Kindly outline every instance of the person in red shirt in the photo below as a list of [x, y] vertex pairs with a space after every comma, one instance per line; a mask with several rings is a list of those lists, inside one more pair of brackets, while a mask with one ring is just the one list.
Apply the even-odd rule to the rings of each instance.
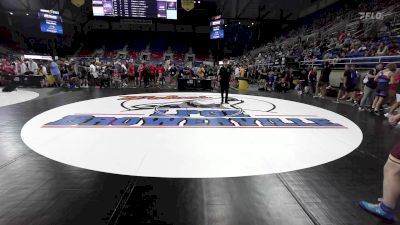
[[165, 70], [164, 66], [161, 64], [159, 64], [157, 68], [158, 80], [157, 78], [159, 85], [163, 86], [164, 82], [164, 78]]
[[140, 87], [142, 83], [142, 79], [144, 82], [144, 86], [147, 87], [149, 86], [149, 77], [148, 68], [144, 62], [139, 68], [139, 81]]
[[347, 36], [345, 32], [343, 30], [341, 33], [340, 31], [339, 39], [340, 43], [343, 43]]
[[135, 87], [135, 67], [131, 62], [128, 67], [128, 72], [129, 84], [134, 87]]
[[152, 65], [151, 64], [149, 68], [150, 74], [150, 80], [153, 86], [155, 86], [156, 80], [156, 76], [157, 70], [156, 66]]
[[10, 75], [15, 75], [15, 71], [13, 66], [5, 59], [3, 59], [0, 63], [1, 65], [0, 70], [4, 72], [5, 74]]

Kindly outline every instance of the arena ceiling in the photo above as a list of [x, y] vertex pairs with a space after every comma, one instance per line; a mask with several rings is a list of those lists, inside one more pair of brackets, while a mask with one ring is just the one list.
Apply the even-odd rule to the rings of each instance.
[[[225, 18], [236, 19], [252, 19], [256, 20], [271, 19], [286, 19], [293, 20], [300, 17], [308, 12], [312, 12], [338, 1], [339, 0], [200, 0], [201, 2], [214, 3]], [[27, 13], [36, 13], [40, 8], [48, 9], [52, 9], [60, 11], [65, 21], [83, 22], [87, 20], [87, 16], [90, 11], [91, 0], [85, 0], [85, 5], [82, 7], [77, 7], [71, 3], [71, 0], [0, 0], [0, 6], [3, 12], [11, 11], [14, 13], [26, 14]], [[202, 6], [196, 6], [196, 8], [201, 7]]]

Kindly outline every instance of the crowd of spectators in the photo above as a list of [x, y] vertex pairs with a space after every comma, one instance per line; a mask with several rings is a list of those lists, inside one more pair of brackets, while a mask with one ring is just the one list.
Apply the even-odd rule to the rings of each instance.
[[331, 74], [335, 67], [335, 63], [325, 62], [323, 68], [319, 68], [315, 66], [311, 66], [299, 68], [257, 66], [251, 65], [247, 66], [235, 65], [233, 77], [235, 78], [232, 85], [237, 87], [239, 78], [243, 78], [257, 86], [259, 91], [286, 92], [293, 90], [300, 95], [311, 95], [315, 98], [319, 98], [324, 99], [328, 97], [336, 98], [335, 103], [342, 103], [347, 102], [357, 107], [361, 111], [367, 111], [375, 113], [377, 115], [385, 114], [385, 116], [389, 116], [393, 114], [399, 109], [400, 103], [400, 70], [395, 63], [390, 63], [386, 64], [382, 63], [377, 64], [375, 68], [370, 69], [367, 73], [365, 68], [360, 68], [353, 64], [346, 64], [344, 67], [343, 75], [339, 78], [340, 82], [339, 86], [333, 86], [332, 83], [333, 78]]
[[[389, 0], [381, 1], [368, 1], [368, 4], [363, 1], [352, 7], [346, 6], [339, 10], [336, 9], [320, 13], [319, 18], [315, 18], [311, 24], [304, 25], [296, 29], [291, 30], [288, 34], [281, 36], [259, 48], [249, 52], [243, 56], [236, 59], [240, 64], [273, 64], [282, 63], [282, 59], [297, 61], [326, 60], [337, 60], [342, 58], [400, 55], [400, 39], [398, 26], [400, 21], [398, 14], [400, 11], [400, 5], [397, 1]], [[382, 13], [384, 19], [360, 19], [360, 12], [369, 12]]]
[[11, 78], [16, 75], [37, 76], [42, 76], [42, 87], [88, 88], [89, 86], [101, 88], [111, 87], [116, 88], [157, 87], [176, 87], [178, 78], [195, 79], [215, 79], [217, 72], [217, 67], [202, 64], [197, 66], [187, 65], [176, 65], [167, 61], [158, 63], [144, 62], [136, 62], [123, 60], [103, 61], [92, 59], [82, 59], [59, 60], [48, 61], [27, 59], [23, 60], [16, 58], [4, 57], [0, 57], [0, 72], [4, 80], [0, 80], [0, 84], [5, 83], [5, 77]]
[[[396, 1], [388, 0], [367, 2], [362, 0], [353, 5], [345, 5], [339, 10], [325, 10], [312, 23], [293, 30], [287, 34], [277, 38], [273, 41], [240, 57], [235, 58], [235, 77], [247, 77], [251, 83], [258, 83], [259, 90], [272, 91], [287, 91], [294, 88], [298, 94], [311, 94], [315, 97], [324, 98], [329, 94], [337, 96], [336, 102], [348, 101], [358, 107], [360, 111], [367, 111], [374, 112], [378, 115], [382, 114], [382, 109], [386, 109], [386, 117], [398, 109], [399, 96], [396, 97], [396, 92], [399, 93], [399, 81], [400, 73], [395, 64], [378, 64], [377, 67], [364, 74], [359, 73], [355, 65], [345, 65], [343, 58], [385, 56], [400, 56], [399, 16], [400, 4]], [[335, 64], [341, 68], [346, 67], [338, 88], [331, 86], [330, 74]], [[377, 19], [361, 20], [360, 12], [378, 12], [383, 14], [384, 20]], [[295, 62], [308, 61], [310, 66], [297, 67], [292, 69], [287, 62]], [[325, 62], [319, 75], [317, 67], [312, 65], [317, 60]], [[349, 28], [348, 23], [353, 23], [353, 29]], [[365, 64], [364, 69], [372, 66]]]
[[[391, 16], [384, 20], [366, 21], [359, 20], [356, 28], [350, 32], [345, 30], [329, 34], [323, 33], [330, 25], [345, 21], [359, 12], [378, 12], [391, 6], [393, 11], [400, 9], [400, 4], [392, 0], [372, 1], [358, 1], [357, 6], [344, 6], [340, 10], [326, 11], [321, 12], [319, 18], [313, 20], [313, 24], [308, 24], [292, 31], [288, 34], [280, 37], [260, 48], [254, 50], [243, 56], [231, 61], [234, 72], [232, 82], [233, 87], [239, 87], [239, 79], [243, 78], [253, 84], [257, 84], [259, 90], [285, 92], [294, 89], [299, 94], [312, 94], [316, 97], [325, 98], [330, 90], [336, 89], [329, 85], [331, 68], [343, 58], [354, 56], [381, 56], [400, 55], [399, 38], [393, 28], [397, 22], [397, 15]], [[101, 61], [93, 59], [75, 59], [47, 61], [15, 58], [3, 56], [0, 60], [0, 72], [8, 76], [19, 75], [28, 75], [44, 76], [42, 87], [88, 88], [89, 86], [102, 88], [109, 87], [123, 88], [148, 87], [169, 87], [176, 88], [178, 78], [197, 79], [212, 79], [215, 87], [219, 66], [202, 65], [198, 66], [188, 65], [178, 65], [168, 62], [155, 63], [126, 60]], [[394, 104], [398, 87], [399, 71], [390, 63], [385, 70], [383, 64], [379, 64], [375, 69], [366, 74], [359, 74], [354, 65], [346, 65], [345, 70], [337, 95], [337, 102], [344, 100], [351, 102], [358, 106], [361, 111], [369, 110], [379, 114], [383, 105], [394, 105], [387, 113], [392, 113], [398, 108]], [[285, 61], [291, 58], [294, 62], [320, 59], [327, 61], [319, 76], [317, 68], [313, 66], [296, 68], [288, 67]], [[0, 84], [6, 82], [2, 76]], [[280, 68], [274, 65], [282, 65]]]

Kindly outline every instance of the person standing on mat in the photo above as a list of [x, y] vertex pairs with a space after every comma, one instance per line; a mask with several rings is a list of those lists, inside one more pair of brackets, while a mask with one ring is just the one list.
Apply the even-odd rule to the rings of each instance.
[[[219, 77], [221, 93], [221, 105], [224, 103], [228, 103], [229, 81], [230, 82], [232, 70], [228, 64], [228, 61], [226, 60], [223, 61], [223, 66], [220, 68], [219, 73]], [[224, 92], [225, 94], [225, 102], [224, 99]]]
[[[360, 201], [359, 203], [360, 207], [369, 213], [381, 218], [387, 222], [391, 223], [395, 221], [395, 211], [396, 205], [400, 197], [400, 143], [398, 143], [393, 149], [390, 154], [388, 159], [384, 167], [383, 192], [383, 197], [381, 202], [377, 204], [370, 203], [366, 201]], [[400, 112], [397, 115], [389, 118], [390, 125], [395, 126], [399, 125], [400, 119]]]

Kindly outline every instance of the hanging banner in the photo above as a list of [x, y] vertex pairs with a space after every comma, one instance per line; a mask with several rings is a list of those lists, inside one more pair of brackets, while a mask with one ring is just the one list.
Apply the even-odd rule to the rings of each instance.
[[71, 3], [77, 7], [80, 7], [84, 5], [85, 1], [86, 0], [71, 0]]
[[193, 9], [194, 9], [194, 1], [192, 0], [182, 0], [181, 3], [182, 8], [187, 11], [189, 11]]

